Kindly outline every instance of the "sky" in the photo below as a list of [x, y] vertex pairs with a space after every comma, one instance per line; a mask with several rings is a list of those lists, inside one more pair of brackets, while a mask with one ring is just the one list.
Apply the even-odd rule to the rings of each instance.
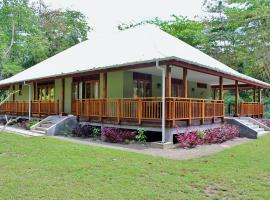
[[135, 22], [139, 22], [146, 19], [151, 19], [155, 17], [159, 17], [163, 19], [169, 19], [172, 14], [187, 16], [188, 18], [193, 19], [197, 16], [203, 15], [203, 11], [202, 6], [203, 0], [112, 0], [47, 0], [43, 0], [46, 4], [53, 8], [60, 8], [64, 9], [67, 8], [76, 10], [80, 11], [87, 16], [88, 21], [90, 26], [96, 31], [102, 32], [115, 31], [117, 30], [117, 25], [124, 23]]

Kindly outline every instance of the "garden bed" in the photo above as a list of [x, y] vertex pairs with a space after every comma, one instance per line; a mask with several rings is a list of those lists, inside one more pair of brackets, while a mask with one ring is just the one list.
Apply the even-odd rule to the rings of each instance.
[[131, 142], [136, 142], [145, 143], [147, 138], [143, 129], [133, 130], [126, 129], [110, 128], [102, 128], [95, 126], [93, 126], [86, 122], [81, 122], [83, 123], [79, 123], [77, 127], [73, 130], [71, 136], [74, 137], [88, 138], [92, 138], [96, 140], [100, 140], [105, 142], [116, 143], [123, 143], [127, 144]]
[[258, 118], [256, 120], [261, 123], [270, 128], [270, 119], [266, 119]]
[[207, 129], [203, 131], [199, 130], [190, 132], [188, 131], [184, 133], [177, 133], [175, 136], [177, 142], [177, 146], [183, 148], [193, 148], [197, 146], [197, 145], [214, 144], [219, 144], [229, 140], [231, 140], [235, 138], [240, 136], [239, 126], [231, 125], [226, 124], [216, 128]]

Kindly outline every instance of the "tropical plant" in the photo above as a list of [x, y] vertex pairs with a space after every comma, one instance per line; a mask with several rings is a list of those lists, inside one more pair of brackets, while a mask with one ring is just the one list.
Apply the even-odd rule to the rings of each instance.
[[147, 136], [145, 134], [145, 130], [141, 128], [137, 130], [137, 135], [135, 137], [136, 141], [141, 142], [146, 142]]

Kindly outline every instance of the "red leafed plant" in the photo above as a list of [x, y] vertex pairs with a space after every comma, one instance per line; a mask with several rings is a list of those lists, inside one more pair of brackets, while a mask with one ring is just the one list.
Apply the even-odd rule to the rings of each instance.
[[224, 125], [219, 127], [215, 128], [208, 129], [202, 132], [198, 131], [194, 131], [190, 132], [188, 131], [184, 133], [179, 133], [175, 136], [178, 142], [180, 147], [185, 148], [192, 148], [198, 145], [207, 144], [212, 144], [221, 143], [239, 136], [239, 129], [237, 126], [231, 125]]
[[135, 138], [136, 133], [128, 130], [125, 130], [113, 128], [103, 128], [101, 134], [101, 139], [104, 141], [114, 143], [121, 143], [126, 142], [132, 140], [136, 139]]

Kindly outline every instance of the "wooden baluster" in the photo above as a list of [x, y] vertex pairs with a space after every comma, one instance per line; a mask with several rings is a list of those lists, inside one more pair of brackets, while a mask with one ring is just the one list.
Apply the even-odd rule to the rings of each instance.
[[213, 114], [212, 123], [215, 123], [216, 107], [216, 104], [214, 100], [212, 106], [213, 104]]
[[79, 100], [75, 100], [75, 111], [77, 118], [79, 115]]
[[48, 114], [49, 116], [51, 113], [51, 107], [52, 101], [50, 99], [49, 101]]
[[175, 98], [173, 98], [172, 107], [172, 126], [174, 129], [175, 125], [175, 118], [176, 112], [175, 108], [176, 106], [176, 102]]
[[189, 114], [188, 125], [191, 125], [192, 115], [192, 102], [190, 98], [189, 101]]
[[138, 107], [137, 105], [138, 109], [138, 125], [141, 126], [142, 124], [142, 111], [143, 113], [142, 108], [142, 100], [140, 97], [137, 102], [138, 102]]
[[41, 115], [41, 101], [38, 101], [38, 114], [40, 118]]
[[103, 107], [105, 106], [105, 102], [104, 99], [99, 99], [99, 119], [102, 123], [103, 117]]
[[204, 123], [205, 113], [205, 102], [206, 101], [202, 100], [201, 109], [201, 125], [205, 124]]
[[119, 99], [117, 99], [117, 124], [120, 124], [121, 112], [121, 100]]

